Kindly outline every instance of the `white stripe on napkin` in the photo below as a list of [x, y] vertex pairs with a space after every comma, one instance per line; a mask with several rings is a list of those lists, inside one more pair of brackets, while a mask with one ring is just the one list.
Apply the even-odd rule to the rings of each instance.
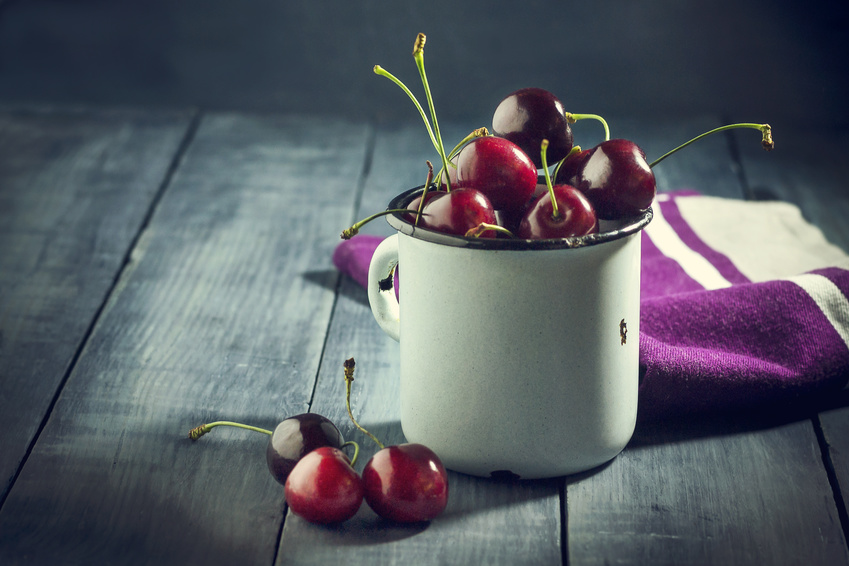
[[783, 279], [793, 282], [803, 288], [814, 301], [840, 336], [849, 349], [849, 301], [835, 284], [826, 277], [816, 274], [803, 274]]
[[[692, 249], [685, 244], [663, 216], [659, 202], [655, 202], [653, 206], [653, 219], [644, 230], [662, 254], [676, 261], [688, 276], [708, 290], [730, 287], [731, 283], [703, 256]], [[699, 197], [689, 197], [685, 199], [677, 199], [678, 204], [683, 200], [695, 199]], [[667, 195], [658, 195], [658, 201], [663, 200]]]
[[836, 267], [849, 268], [849, 257], [838, 247], [828, 242], [819, 228], [806, 221], [798, 207], [790, 203], [775, 201], [759, 202], [704, 196], [693, 196], [674, 199], [682, 217], [704, 244], [727, 257], [741, 273], [754, 283], [784, 278], [826, 267]]

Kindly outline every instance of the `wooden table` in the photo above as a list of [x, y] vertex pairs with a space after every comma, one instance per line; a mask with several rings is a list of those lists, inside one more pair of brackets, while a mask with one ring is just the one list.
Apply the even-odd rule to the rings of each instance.
[[[0, 563], [5, 564], [560, 564], [847, 564], [849, 472], [849, 403], [842, 397], [810, 414], [708, 418], [639, 428], [627, 449], [607, 466], [576, 477], [512, 483], [451, 474], [451, 497], [446, 513], [428, 525], [400, 526], [383, 523], [365, 505], [354, 519], [337, 527], [318, 527], [286, 512], [282, 489], [265, 469], [265, 436], [222, 427], [193, 444], [186, 431], [205, 422], [226, 419], [272, 428], [284, 417], [307, 411], [323, 413], [364, 446], [360, 467], [374, 448], [354, 430], [346, 416], [341, 362], [353, 355], [358, 366], [352, 403], [363, 424], [389, 443], [402, 442], [397, 403], [398, 347], [374, 324], [363, 288], [334, 270], [330, 258], [342, 228], [383, 207], [391, 196], [424, 182], [424, 159], [434, 159], [421, 123], [392, 127], [331, 118], [126, 109], [4, 108], [0, 113]], [[713, 135], [656, 168], [660, 190], [688, 187], [719, 196], [793, 201], [835, 243], [849, 251], [846, 133], [816, 132], [804, 141], [776, 136], [777, 150], [765, 155], [752, 132]], [[653, 157], [721, 121], [707, 115], [663, 124], [608, 118], [618, 137], [631, 137]], [[446, 139], [458, 139], [480, 124], [443, 125]], [[368, 225], [367, 233], [389, 234], [383, 221]]]

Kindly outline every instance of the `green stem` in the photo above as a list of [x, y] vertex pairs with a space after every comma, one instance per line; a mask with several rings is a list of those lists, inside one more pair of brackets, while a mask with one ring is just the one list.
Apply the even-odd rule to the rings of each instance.
[[344, 448], [347, 446], [354, 446], [354, 452], [353, 456], [350, 460], [351, 467], [355, 467], [359, 452], [359, 444], [354, 441], [346, 441], [340, 448]]
[[555, 180], [558, 178], [559, 171], [565, 162], [571, 155], [582, 151], [581, 146], [575, 145], [565, 157], [558, 162], [555, 168], [553, 176]]
[[359, 424], [354, 417], [352, 412], [350, 399], [351, 395], [351, 388], [354, 377], [355, 362], [354, 358], [349, 358], [343, 363], [346, 386], [346, 404], [348, 415], [354, 426], [369, 437], [378, 445], [381, 450], [385, 447], [378, 439]]
[[598, 115], [594, 114], [576, 114], [567, 112], [565, 115], [569, 123], [574, 123], [579, 120], [586, 119], [593, 119], [599, 121], [602, 125], [604, 129], [605, 135], [604, 141], [608, 141], [610, 138], [610, 132], [609, 127], [607, 123], [604, 118]]
[[475, 238], [480, 237], [484, 232], [491, 231], [499, 232], [515, 239], [515, 235], [508, 229], [499, 225], [487, 223], [482, 223], [477, 226], [468, 230], [465, 234], [465, 237], [470, 238]]
[[270, 431], [265, 429], [239, 423], [227, 421], [218, 421], [199, 426], [191, 430], [188, 435], [191, 440], [196, 440], [207, 433], [213, 428], [219, 426], [228, 426], [241, 428], [270, 435], [274, 434]]
[[385, 77], [389, 79], [402, 89], [412, 101], [419, 112], [423, 120], [433, 145], [436, 150], [439, 151], [439, 146], [426, 116], [425, 112], [416, 97], [402, 81], [378, 65], [375, 65], [373, 71], [377, 74]]
[[388, 209], [373, 214], [361, 220], [350, 227], [342, 231], [341, 235], [341, 239], [348, 240], [357, 235], [360, 229], [366, 224], [377, 218], [394, 213], [403, 213], [409, 211], [406, 209]]
[[742, 128], [756, 129], [762, 132], [762, 145], [768, 151], [774, 148], [774, 143], [772, 139], [771, 128], [769, 124], [746, 123], [737, 123], [719, 127], [706, 132], [667, 152], [649, 164], [649, 167], [652, 168], [669, 156], [695, 142], [711, 134], [733, 129]]
[[559, 211], [554, 192], [548, 168], [547, 159], [547, 149], [549, 145], [549, 141], [547, 139], [543, 139], [541, 145], [541, 159], [543, 167], [542, 167], [544, 174], [548, 191], [549, 193], [552, 205], [552, 218], [556, 219], [560, 218]]
[[425, 160], [428, 167], [428, 173], [419, 204], [414, 222], [414, 226], [418, 226], [418, 224], [423, 213], [423, 209], [425, 205], [425, 199], [430, 186], [433, 180], [433, 165], [429, 160]]
[[[423, 48], [424, 48], [426, 37], [424, 33], [419, 33], [414, 45], [413, 56], [419, 72], [425, 92], [433, 126], [433, 132], [438, 146], [437, 150], [442, 161], [443, 168], [447, 171], [448, 167], [448, 160], [445, 153], [431, 92], [429, 86], [425, 69]], [[445, 180], [447, 189], [451, 191], [450, 180], [447, 176]]]

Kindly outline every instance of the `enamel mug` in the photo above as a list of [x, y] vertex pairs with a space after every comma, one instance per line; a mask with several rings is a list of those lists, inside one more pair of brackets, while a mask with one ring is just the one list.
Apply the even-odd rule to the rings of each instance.
[[[386, 217], [397, 232], [379, 244], [369, 267], [368, 294], [374, 317], [383, 330], [400, 343], [400, 409], [403, 432], [408, 441], [427, 445], [451, 470], [479, 476], [537, 478], [561, 476], [588, 470], [611, 460], [626, 446], [634, 431], [637, 411], [641, 230], [651, 221], [651, 210], [619, 224], [605, 223], [599, 234], [556, 240], [479, 239], [456, 237], [416, 227], [395, 213]], [[389, 205], [390, 209], [402, 208], [421, 191], [420, 187], [397, 196]], [[392, 284], [395, 266], [399, 267], [399, 298]]]

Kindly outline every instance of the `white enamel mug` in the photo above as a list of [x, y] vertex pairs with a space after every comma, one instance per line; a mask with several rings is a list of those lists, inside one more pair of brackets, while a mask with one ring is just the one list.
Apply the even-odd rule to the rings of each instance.
[[[446, 235], [415, 227], [395, 213], [386, 217], [397, 233], [382, 241], [371, 260], [368, 285], [369, 302], [376, 320], [387, 334], [400, 342], [400, 405], [402, 429], [407, 440], [431, 447], [449, 469], [474, 475], [537, 478], [561, 476], [587, 470], [611, 460], [626, 446], [634, 431], [637, 411], [640, 273], [640, 231], [652, 220], [650, 211], [592, 236], [546, 241], [470, 239]], [[401, 208], [421, 191], [419, 187], [394, 198], [388, 208]], [[399, 267], [399, 300], [391, 283], [395, 267]]]

